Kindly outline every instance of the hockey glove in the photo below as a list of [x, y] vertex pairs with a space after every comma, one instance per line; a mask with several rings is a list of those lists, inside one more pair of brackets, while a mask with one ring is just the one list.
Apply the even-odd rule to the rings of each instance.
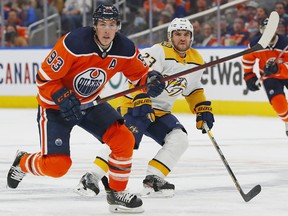
[[212, 112], [211, 102], [209, 101], [204, 101], [195, 105], [194, 112], [195, 110], [196, 116], [196, 128], [203, 131], [202, 132], [203, 134], [206, 133], [205, 129], [203, 129], [203, 122], [205, 121], [210, 130], [213, 126], [214, 118], [214, 116]]
[[155, 120], [155, 115], [152, 106], [151, 98], [146, 94], [144, 93], [143, 93], [136, 95], [133, 99], [133, 105], [134, 107], [132, 111], [132, 115], [135, 117], [143, 117], [147, 118], [150, 122], [154, 122]]
[[265, 76], [269, 76], [277, 73], [278, 71], [278, 67], [277, 63], [273, 62], [275, 61], [271, 61], [267, 63], [264, 67], [264, 74]]
[[159, 72], [155, 71], [150, 71], [152, 72], [148, 72], [148, 76], [147, 83], [151, 83], [147, 88], [147, 93], [149, 96], [154, 98], [158, 96], [162, 93], [165, 88], [165, 82], [161, 82], [160, 80], [164, 77]]
[[71, 89], [64, 87], [59, 90], [55, 92], [52, 96], [52, 98], [56, 104], [57, 105], [60, 107], [60, 111], [62, 116], [65, 120], [70, 122], [76, 124], [82, 119], [82, 115], [81, 111], [80, 106], [81, 105], [79, 100], [76, 96], [74, 92]]
[[244, 79], [246, 83], [247, 87], [250, 91], [256, 91], [260, 89], [260, 84], [258, 80], [258, 78], [255, 73], [251, 72], [246, 73], [244, 75]]

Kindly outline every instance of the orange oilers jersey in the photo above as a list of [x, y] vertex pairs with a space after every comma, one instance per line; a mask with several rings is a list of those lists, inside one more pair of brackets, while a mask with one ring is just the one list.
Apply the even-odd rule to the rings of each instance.
[[[261, 50], [247, 54], [242, 56], [242, 61], [244, 68], [244, 73], [254, 72], [253, 71], [253, 67], [256, 62], [257, 58], [259, 62], [258, 61], [259, 66], [260, 76], [264, 79], [267, 77], [263, 76], [264, 74], [264, 67], [268, 60], [272, 60], [274, 61], [285, 48], [288, 44], [288, 38], [280, 35], [275, 36], [277, 37], [274, 43], [269, 45], [266, 49]], [[286, 79], [288, 79], [288, 51], [284, 51], [284, 52], [278, 60], [278, 72], [275, 74], [269, 76], [269, 78]], [[259, 36], [252, 38], [249, 45], [251, 47], [255, 45], [256, 45], [260, 38], [260, 36]]]
[[36, 82], [38, 89], [37, 101], [43, 108], [50, 108], [59, 109], [54, 102], [51, 95], [64, 86], [72, 89], [82, 104], [88, 103], [96, 99], [105, 85], [116, 73], [121, 72], [135, 85], [142, 77], [146, 77], [149, 68], [144, 61], [139, 51], [131, 41], [120, 33], [117, 33], [110, 47], [105, 51], [100, 48], [94, 41], [94, 31], [92, 27], [83, 27], [71, 32], [60, 39], [45, 59], [36, 76]]

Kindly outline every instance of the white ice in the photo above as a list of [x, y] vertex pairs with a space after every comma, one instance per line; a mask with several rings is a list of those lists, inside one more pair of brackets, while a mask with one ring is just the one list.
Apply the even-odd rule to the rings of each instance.
[[[246, 193], [259, 183], [262, 187], [262, 192], [248, 203], [243, 200], [207, 134], [203, 134], [195, 128], [195, 119], [192, 115], [176, 114], [189, 133], [189, 147], [177, 165], [166, 179], [176, 185], [176, 195], [172, 198], [143, 199], [145, 211], [142, 215], [157, 216], [175, 215], [212, 216], [284, 216], [288, 215], [288, 139], [285, 134], [284, 123], [276, 117], [234, 116], [215, 116], [216, 121], [212, 131], [216, 140], [243, 190]], [[83, 198], [73, 192], [74, 187], [84, 173], [92, 168], [92, 162], [101, 144], [89, 134], [76, 127], [72, 132], [71, 141], [71, 153], [73, 164], [69, 172], [64, 177], [57, 179], [27, 175], [16, 190], [6, 189], [6, 177], [17, 149], [33, 152], [39, 151], [37, 123], [36, 125], [36, 109], [0, 109], [0, 216], [50, 216], [59, 215], [64, 216], [113, 215], [108, 210], [105, 193], [103, 187], [98, 197], [92, 198]], [[142, 181], [145, 176], [147, 162], [155, 155], [160, 147], [150, 139], [145, 137], [139, 150], [134, 152], [133, 169], [128, 187], [131, 192], [139, 193], [142, 188]]]

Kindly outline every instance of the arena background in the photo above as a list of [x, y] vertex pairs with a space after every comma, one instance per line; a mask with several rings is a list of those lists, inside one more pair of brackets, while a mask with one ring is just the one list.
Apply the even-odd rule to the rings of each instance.
[[[263, 89], [256, 92], [247, 92], [246, 85], [243, 79], [243, 68], [241, 62], [241, 57], [210, 67], [204, 72], [202, 79], [202, 83], [208, 99], [212, 101], [212, 104], [215, 114], [228, 115], [250, 115], [273, 116], [275, 115], [267, 99], [266, 94]], [[32, 108], [37, 107], [37, 102], [35, 97], [37, 94], [37, 89], [35, 83], [35, 76], [41, 63], [51, 49], [41, 49], [30, 48], [26, 49], [0, 49], [0, 108]], [[209, 62], [241, 51], [247, 47], [204, 48], [199, 47], [198, 50], [203, 56], [205, 61]], [[122, 91], [124, 87], [125, 77], [120, 73], [113, 78], [105, 88], [101, 95], [103, 97]], [[190, 111], [184, 98], [179, 98], [176, 102], [173, 111], [179, 113], [189, 113]], [[117, 106], [117, 100], [108, 101], [115, 107]], [[255, 72], [258, 73], [258, 68], [255, 68]]]

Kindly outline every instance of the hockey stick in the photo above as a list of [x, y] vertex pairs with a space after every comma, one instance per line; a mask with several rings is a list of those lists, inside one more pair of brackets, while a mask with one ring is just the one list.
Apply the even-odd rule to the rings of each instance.
[[221, 150], [216, 141], [213, 135], [206, 122], [204, 122], [203, 125], [203, 127], [207, 133], [214, 146], [221, 158], [221, 159], [230, 175], [236, 187], [240, 193], [245, 202], [248, 202], [256, 196], [261, 192], [261, 186], [259, 185], [254, 186], [246, 195], [243, 191], [229, 165]]
[[278, 61], [280, 58], [288, 48], [288, 44], [279, 54], [275, 60], [273, 61], [277, 63], [278, 63]]
[[[224, 57], [196, 67], [191, 69], [185, 70], [181, 72], [175, 74], [161, 79], [161, 82], [163, 82], [171, 80], [187, 74], [201, 70], [226, 61], [239, 57], [243, 55], [257, 51], [266, 48], [271, 40], [276, 31], [278, 24], [279, 20], [279, 16], [277, 12], [275, 11], [274, 11], [270, 13], [269, 19], [267, 25], [260, 39], [256, 45], [250, 48], [244, 50], [240, 52]], [[150, 85], [155, 83], [151, 82], [140, 86], [136, 86], [135, 88], [128, 89], [124, 91], [102, 98], [93, 101], [82, 105], [81, 108], [82, 110], [113, 99], [126, 95], [131, 93], [148, 87]]]

